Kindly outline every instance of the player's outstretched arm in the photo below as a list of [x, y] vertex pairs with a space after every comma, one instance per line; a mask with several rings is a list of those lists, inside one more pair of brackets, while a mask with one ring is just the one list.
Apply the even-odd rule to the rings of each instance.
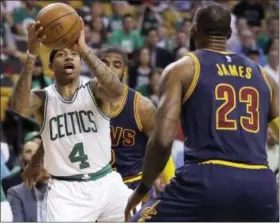
[[[155, 119], [156, 109], [153, 103], [147, 98], [141, 95], [139, 95], [138, 104], [136, 112], [137, 112], [136, 119], [139, 117], [139, 123], [140, 127], [147, 136], [149, 138], [155, 125]], [[170, 179], [175, 176], [175, 168], [173, 160], [171, 156], [170, 156], [168, 161], [163, 171], [160, 176], [160, 177], [163, 181], [165, 185], [166, 184], [170, 183]]]
[[45, 37], [39, 38], [40, 34], [43, 29], [38, 22], [31, 24], [28, 28], [28, 49], [27, 58], [17, 83], [16, 84], [13, 93], [11, 101], [11, 106], [14, 110], [22, 115], [27, 116], [31, 115], [38, 111], [38, 109], [43, 105], [44, 95], [45, 97], [44, 91], [41, 90], [31, 91], [32, 76], [36, 57], [39, 53], [40, 43]]
[[177, 62], [170, 65], [164, 70], [160, 83], [160, 87], [159, 96], [160, 100], [158, 109], [157, 109], [155, 121], [155, 126], [148, 143], [145, 157], [143, 171], [142, 184], [146, 187], [151, 187], [154, 181], [159, 175], [163, 170], [171, 154], [171, 150], [172, 144], [176, 136], [177, 132], [177, 128], [181, 109], [182, 89], [182, 83], [178, 74], [183, 71], [180, 62]]

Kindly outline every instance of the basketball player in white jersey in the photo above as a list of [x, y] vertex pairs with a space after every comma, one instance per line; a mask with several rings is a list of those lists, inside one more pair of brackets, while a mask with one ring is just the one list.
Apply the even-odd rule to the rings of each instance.
[[[41, 128], [41, 133], [44, 149], [44, 166], [51, 176], [47, 198], [47, 221], [124, 221], [124, 209], [131, 191], [123, 183], [119, 174], [111, 170], [110, 163], [111, 155], [110, 124], [108, 116], [110, 112], [110, 104], [123, 97], [124, 93], [122, 84], [114, 74], [94, 53], [85, 43], [84, 33], [82, 32], [76, 45], [71, 49], [53, 50], [50, 55], [50, 68], [55, 74], [55, 84], [41, 90], [31, 90], [32, 72], [35, 60], [39, 52], [40, 42], [47, 37], [38, 38], [43, 29], [38, 22], [28, 27], [28, 48], [26, 61], [14, 90], [12, 98], [12, 109], [25, 116], [29, 116], [39, 111], [44, 118]], [[92, 70], [96, 78], [87, 83], [80, 81], [79, 74], [81, 70], [81, 57]]]

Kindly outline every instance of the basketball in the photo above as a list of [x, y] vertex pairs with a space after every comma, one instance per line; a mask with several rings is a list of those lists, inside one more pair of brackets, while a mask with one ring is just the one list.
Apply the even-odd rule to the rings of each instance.
[[43, 27], [42, 36], [46, 35], [46, 39], [42, 43], [49, 48], [54, 49], [70, 48], [78, 39], [82, 28], [82, 22], [80, 18], [75, 9], [70, 6], [66, 4], [60, 3], [54, 3], [48, 5], [41, 10], [38, 14], [36, 18], [37, 21], [40, 21], [41, 26]]

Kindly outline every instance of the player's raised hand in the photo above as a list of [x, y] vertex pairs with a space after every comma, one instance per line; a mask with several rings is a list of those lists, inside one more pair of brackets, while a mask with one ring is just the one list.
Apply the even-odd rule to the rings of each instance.
[[82, 25], [82, 30], [78, 39], [76, 43], [72, 46], [72, 50], [76, 51], [81, 54], [81, 53], [86, 52], [86, 51], [88, 48], [87, 44], [86, 43], [84, 31], [84, 23], [82, 18], [80, 16], [79, 20], [80, 18]]
[[41, 26], [39, 21], [35, 22], [28, 25], [28, 52], [33, 55], [36, 56], [39, 54], [40, 44], [46, 37], [45, 34], [43, 37], [42, 35], [43, 27]]

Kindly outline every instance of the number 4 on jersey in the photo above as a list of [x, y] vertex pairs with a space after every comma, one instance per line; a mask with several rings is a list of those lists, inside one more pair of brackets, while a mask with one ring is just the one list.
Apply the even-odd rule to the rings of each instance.
[[81, 170], [82, 169], [90, 167], [90, 165], [88, 161], [88, 157], [85, 153], [84, 150], [83, 143], [77, 143], [73, 148], [70, 154], [69, 153], [69, 158], [71, 162], [71, 163], [80, 162], [79, 166]]

